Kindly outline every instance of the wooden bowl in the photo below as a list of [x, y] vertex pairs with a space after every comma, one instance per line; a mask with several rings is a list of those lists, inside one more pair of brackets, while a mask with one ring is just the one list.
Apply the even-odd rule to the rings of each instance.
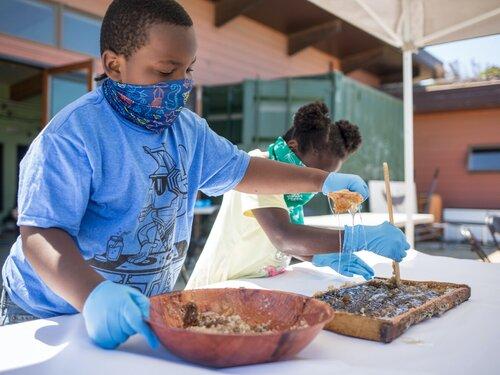
[[[291, 358], [311, 342], [333, 316], [333, 310], [324, 302], [297, 294], [277, 291], [239, 288], [228, 288], [224, 289], [197, 289], [160, 295], [151, 297], [150, 324], [163, 345], [174, 354], [186, 360], [204, 365], [216, 367], [225, 367], [277, 361]], [[269, 327], [274, 332], [243, 334], [228, 334], [200, 332], [183, 328], [183, 307], [189, 302], [194, 302], [200, 311], [212, 311], [222, 314], [237, 314], [249, 324], [269, 323]], [[289, 329], [301, 321], [308, 323], [304, 327]]]

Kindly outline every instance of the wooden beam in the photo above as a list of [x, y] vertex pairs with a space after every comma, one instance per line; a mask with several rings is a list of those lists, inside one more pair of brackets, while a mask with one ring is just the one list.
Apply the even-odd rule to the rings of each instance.
[[341, 68], [342, 72], [347, 73], [355, 70], [360, 69], [366, 68], [380, 61], [384, 54], [384, 47], [382, 46], [368, 50], [367, 50], [347, 56], [341, 60]]
[[397, 72], [393, 73], [383, 74], [379, 75], [380, 81], [381, 85], [385, 84], [402, 82], [403, 78], [402, 72]]
[[[385, 84], [398, 82], [402, 82], [403, 78], [402, 71], [396, 71], [392, 73], [383, 73], [379, 74], [381, 84]], [[415, 77], [419, 75], [419, 67], [414, 65], [412, 71], [413, 77]]]
[[91, 74], [93, 67], [93, 59], [86, 59], [86, 60], [75, 63], [74, 63], [63, 65], [52, 67], [47, 69], [50, 74], [56, 74], [63, 73], [72, 72], [80, 70], [88, 70]]
[[442, 61], [437, 58], [421, 48], [418, 52], [413, 55], [414, 60], [417, 65], [423, 65], [431, 70], [433, 78], [443, 78], [445, 74], [444, 67]]
[[500, 84], [486, 84], [482, 86], [472, 87], [453, 88], [454, 84], [448, 89], [435, 90], [431, 91], [417, 90], [414, 89], [414, 107], [416, 113], [442, 112], [446, 111], [496, 108], [500, 108]]
[[220, 27], [243, 13], [248, 10], [254, 7], [258, 4], [262, 2], [262, 0], [220, 0], [215, 3], [215, 26]]
[[318, 42], [331, 37], [342, 31], [342, 22], [338, 19], [318, 25], [293, 33], [288, 36], [288, 54], [292, 55]]
[[27, 78], [22, 81], [12, 84], [9, 89], [9, 96], [11, 100], [20, 101], [36, 95], [42, 93], [42, 75], [41, 73]]

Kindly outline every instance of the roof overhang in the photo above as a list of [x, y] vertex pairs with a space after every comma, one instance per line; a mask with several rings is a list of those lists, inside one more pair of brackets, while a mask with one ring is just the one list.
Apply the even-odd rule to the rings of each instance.
[[[349, 72], [358, 69], [363, 69], [380, 77], [383, 83], [401, 81], [401, 73], [402, 63], [401, 52], [395, 47], [371, 35], [334, 15], [324, 8], [306, 0], [240, 0], [212, 0], [215, 4], [215, 26], [222, 27], [238, 16], [242, 15], [254, 20], [286, 35], [288, 40], [288, 54], [293, 55], [311, 46], [338, 58], [341, 63], [342, 71]], [[439, 78], [443, 76], [443, 67], [441, 62], [425, 52], [417, 52], [413, 67], [413, 74], [422, 78]]]

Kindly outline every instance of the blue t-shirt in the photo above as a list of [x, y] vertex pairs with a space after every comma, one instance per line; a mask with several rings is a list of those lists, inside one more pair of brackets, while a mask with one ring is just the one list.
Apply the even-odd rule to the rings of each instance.
[[[18, 202], [19, 216], [18, 225], [61, 228], [72, 236], [86, 262], [108, 280], [137, 288], [147, 296], [171, 291], [182, 267], [189, 244], [194, 206], [198, 189], [208, 195], [220, 195], [233, 188], [242, 180], [249, 163], [249, 156], [212, 131], [204, 120], [187, 109], [183, 109], [175, 124], [160, 134], [153, 133], [125, 120], [112, 109], [104, 97], [101, 89], [97, 88], [69, 105], [59, 112], [33, 142], [21, 163]], [[3, 282], [12, 300], [29, 313], [42, 317], [77, 312], [74, 308], [44, 284], [23, 255], [20, 236], [13, 246], [3, 268]]]

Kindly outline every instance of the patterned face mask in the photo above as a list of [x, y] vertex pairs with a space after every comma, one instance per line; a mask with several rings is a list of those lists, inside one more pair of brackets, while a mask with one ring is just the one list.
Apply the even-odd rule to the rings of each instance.
[[[295, 224], [304, 224], [303, 206], [311, 200], [315, 195], [315, 193], [309, 193], [286, 194], [284, 195], [284, 199], [287, 205], [289, 211], [291, 222]], [[300, 166], [305, 166], [295, 153], [289, 148], [286, 142], [282, 137], [278, 137], [276, 141], [268, 147], [269, 159]]]
[[108, 78], [103, 83], [103, 92], [106, 99], [116, 112], [128, 120], [151, 131], [159, 133], [172, 125], [175, 121], [186, 104], [193, 85], [192, 79], [166, 81], [151, 85], [137, 85], [120, 83]]

